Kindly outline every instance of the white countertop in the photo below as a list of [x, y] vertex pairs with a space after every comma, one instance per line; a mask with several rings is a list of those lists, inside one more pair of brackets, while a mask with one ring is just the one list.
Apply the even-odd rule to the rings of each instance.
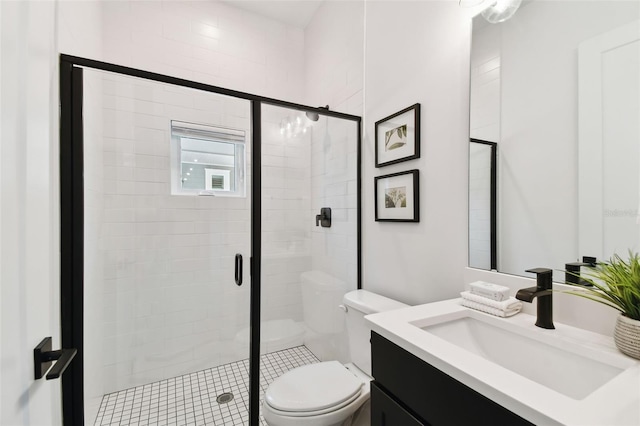
[[[499, 318], [491, 316], [492, 321], [505, 321], [523, 328], [528, 336], [538, 336], [553, 340], [559, 346], [566, 344], [580, 345], [590, 352], [596, 352], [601, 358], [626, 367], [623, 372], [581, 400], [571, 398], [535, 382], [422, 330], [420, 326], [428, 324], [430, 319], [468, 309], [460, 305], [461, 298], [437, 302], [369, 315], [365, 317], [374, 331], [457, 380], [522, 417], [538, 425], [640, 425], [640, 362], [622, 354], [617, 350], [612, 338], [555, 322], [556, 330], [545, 330], [535, 326], [535, 316], [521, 313], [509, 318]], [[475, 316], [488, 314], [472, 311]]]

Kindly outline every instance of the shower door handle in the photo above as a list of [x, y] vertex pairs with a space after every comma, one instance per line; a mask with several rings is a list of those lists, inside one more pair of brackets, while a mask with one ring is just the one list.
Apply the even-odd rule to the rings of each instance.
[[235, 255], [235, 282], [238, 286], [242, 285], [243, 273], [243, 262], [242, 255], [238, 253], [238, 254]]

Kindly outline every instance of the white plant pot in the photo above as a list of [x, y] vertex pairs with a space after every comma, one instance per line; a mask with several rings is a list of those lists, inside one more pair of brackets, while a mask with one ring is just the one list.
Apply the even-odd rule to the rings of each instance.
[[629, 318], [621, 314], [618, 317], [614, 331], [614, 340], [618, 349], [623, 353], [633, 358], [640, 359], [640, 321]]

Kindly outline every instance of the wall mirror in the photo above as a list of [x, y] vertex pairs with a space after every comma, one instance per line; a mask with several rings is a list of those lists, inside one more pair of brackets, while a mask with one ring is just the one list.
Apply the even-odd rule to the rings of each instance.
[[[490, 165], [491, 158], [484, 146], [470, 142], [469, 225], [469, 266], [526, 276], [524, 270], [535, 267], [553, 267], [555, 281], [564, 281], [564, 264], [590, 256], [605, 260], [615, 253], [625, 256], [629, 249], [640, 251], [640, 1], [553, 1], [533, 0], [524, 3], [511, 19], [498, 24], [488, 24], [480, 14], [473, 21], [471, 64], [470, 139], [496, 143], [495, 197], [491, 198]], [[491, 203], [495, 202], [496, 225], [491, 226]]]

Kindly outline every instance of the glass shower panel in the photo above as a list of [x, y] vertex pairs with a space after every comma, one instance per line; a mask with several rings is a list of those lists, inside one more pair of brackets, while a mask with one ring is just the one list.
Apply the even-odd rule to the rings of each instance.
[[[262, 376], [269, 382], [284, 371], [303, 364], [325, 360], [348, 361], [343, 312], [339, 307], [344, 293], [357, 288], [358, 275], [357, 260], [357, 222], [358, 122], [325, 116], [263, 103], [262, 110], [262, 182], [261, 313], [261, 332]], [[325, 227], [317, 220], [322, 208], [331, 208], [331, 226]]]
[[[197, 90], [100, 71], [84, 69], [84, 192], [85, 208], [84, 333], [85, 417], [87, 424], [135, 418], [161, 424], [169, 416], [196, 420], [196, 406], [212, 403], [211, 417], [239, 410], [240, 425], [247, 422], [249, 349], [238, 336], [249, 325], [250, 281], [248, 263], [250, 251], [250, 206], [251, 110], [249, 101]], [[234, 260], [237, 252], [244, 256], [244, 285], [234, 283]], [[216, 403], [216, 395], [225, 392], [233, 393], [233, 400], [225, 405]], [[220, 365], [234, 363], [235, 379], [220, 373]], [[120, 412], [108, 411], [117, 401], [126, 407]]]
[[469, 162], [469, 254], [469, 267], [492, 270], [492, 224], [491, 220], [492, 192], [492, 145], [476, 142], [470, 141]]

